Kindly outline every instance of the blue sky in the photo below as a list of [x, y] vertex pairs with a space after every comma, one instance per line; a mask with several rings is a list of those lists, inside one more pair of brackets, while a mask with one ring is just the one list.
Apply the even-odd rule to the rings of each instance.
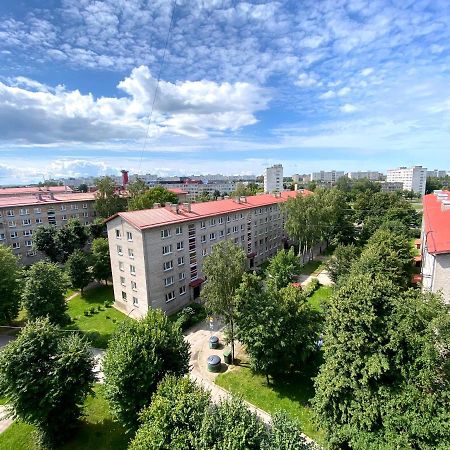
[[385, 170], [390, 167], [418, 164], [450, 171], [450, 2], [446, 0], [415, 1], [339, 0], [283, 1], [275, 2], [224, 0], [178, 0], [151, 122], [149, 118], [171, 16], [172, 0], [18, 0], [0, 3], [0, 184], [63, 176], [101, 175], [125, 168], [137, 173], [180, 174], [203, 173], [261, 173], [266, 165], [283, 162], [286, 175], [322, 169], [359, 170]]

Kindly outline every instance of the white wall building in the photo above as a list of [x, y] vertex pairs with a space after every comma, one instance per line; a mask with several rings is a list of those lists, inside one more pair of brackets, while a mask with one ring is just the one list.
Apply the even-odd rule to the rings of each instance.
[[348, 176], [349, 179], [357, 180], [362, 179], [368, 179], [372, 181], [378, 181], [383, 179], [383, 174], [379, 172], [375, 171], [357, 171], [353, 172], [348, 172], [347, 176]]
[[325, 183], [332, 183], [336, 182], [339, 178], [346, 176], [345, 175], [344, 171], [337, 171], [334, 170], [330, 171], [325, 171], [315, 172], [311, 173], [311, 181], [317, 181]]
[[281, 164], [277, 164], [265, 169], [264, 178], [264, 192], [268, 193], [279, 192], [283, 191], [283, 167]]
[[414, 166], [409, 168], [403, 167], [388, 170], [387, 175], [386, 182], [403, 182], [403, 190], [412, 191], [421, 195], [425, 194], [426, 183], [427, 173], [427, 169], [421, 166]]
[[432, 177], [439, 178], [445, 178], [450, 172], [443, 170], [433, 169], [435, 170], [428, 170], [427, 172], [427, 176], [428, 178]]

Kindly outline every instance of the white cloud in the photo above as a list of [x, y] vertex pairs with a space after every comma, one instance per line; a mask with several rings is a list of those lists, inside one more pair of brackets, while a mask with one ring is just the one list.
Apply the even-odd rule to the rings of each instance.
[[340, 111], [346, 113], [352, 113], [358, 111], [359, 108], [356, 106], [352, 104], [346, 103], [340, 107]]
[[364, 76], [368, 76], [374, 72], [374, 69], [370, 67], [369, 67], [367, 68], [366, 68], [361, 71], [361, 75]]
[[299, 75], [297, 80], [293, 83], [296, 85], [300, 87], [311, 87], [318, 84], [318, 80], [316, 78], [313, 74], [309, 74], [304, 72]]
[[337, 95], [340, 96], [345, 96], [352, 90], [348, 87], [344, 87], [339, 90], [338, 89]]
[[329, 99], [335, 97], [335, 92], [331, 90], [328, 90], [328, 91], [324, 93], [319, 96], [320, 99]]

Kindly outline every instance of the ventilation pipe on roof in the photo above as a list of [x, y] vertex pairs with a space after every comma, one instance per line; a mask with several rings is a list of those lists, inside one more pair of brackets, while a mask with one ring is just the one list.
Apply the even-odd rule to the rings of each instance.
[[441, 206], [441, 210], [443, 211], [447, 211], [450, 210], [450, 200], [446, 199], [448, 200], [442, 200]]
[[161, 207], [161, 204], [159, 203], [154, 203], [153, 205], [153, 209], [156, 209]]
[[186, 212], [191, 212], [191, 204], [188, 202], [183, 202], [182, 207], [183, 205], [183, 210]]
[[239, 198], [240, 202], [241, 203], [247, 203], [247, 199], [246, 196], [242, 196]]
[[229, 199], [230, 197], [227, 195], [223, 197], [225, 200]]

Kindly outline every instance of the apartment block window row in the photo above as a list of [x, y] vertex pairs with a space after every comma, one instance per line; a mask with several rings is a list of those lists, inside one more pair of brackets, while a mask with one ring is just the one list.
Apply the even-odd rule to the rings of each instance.
[[172, 252], [172, 244], [168, 244], [170, 245], [163, 246], [162, 250], [162, 254], [164, 255], [171, 254]]
[[164, 279], [164, 284], [166, 287], [171, 286], [174, 282], [174, 278], [175, 277], [171, 276]]
[[130, 248], [128, 248], [128, 255], [130, 259], [134, 259], [134, 250]]
[[161, 238], [167, 238], [171, 236], [171, 234], [170, 229], [164, 229], [162, 230], [161, 231]]
[[177, 226], [176, 229], [176, 230], [175, 234], [178, 235], [182, 234], [182, 228], [181, 226]]
[[173, 261], [171, 260], [169, 261], [167, 261], [163, 263], [163, 270], [166, 271], [173, 269]]
[[177, 251], [180, 251], [184, 249], [184, 243], [185, 242], [181, 241], [177, 243]]
[[131, 265], [129, 266], [130, 270], [130, 274], [132, 275], [136, 275], [136, 269], [134, 265]]

